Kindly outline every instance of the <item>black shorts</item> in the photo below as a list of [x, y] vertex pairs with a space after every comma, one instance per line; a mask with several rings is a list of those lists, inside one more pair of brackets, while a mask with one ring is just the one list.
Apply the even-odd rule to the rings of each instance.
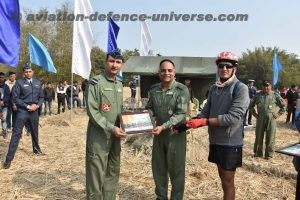
[[209, 149], [209, 153], [208, 160], [210, 162], [215, 163], [221, 167], [222, 169], [230, 171], [235, 171], [237, 167], [241, 167], [242, 165], [242, 147], [231, 147], [219, 145], [210, 145]]

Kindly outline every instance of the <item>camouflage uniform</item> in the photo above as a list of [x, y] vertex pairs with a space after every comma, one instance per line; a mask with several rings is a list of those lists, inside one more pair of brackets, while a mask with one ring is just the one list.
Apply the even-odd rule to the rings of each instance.
[[[272, 91], [268, 95], [261, 92], [255, 95], [252, 102], [251, 102], [249, 107], [250, 111], [253, 115], [257, 117], [256, 130], [256, 135], [254, 147], [254, 155], [259, 157], [263, 157], [263, 145], [264, 133], [266, 130], [265, 153], [265, 158], [272, 158], [274, 151], [275, 140], [276, 126], [276, 121], [274, 117], [276, 114], [276, 106], [281, 107], [277, 114], [280, 115], [284, 114], [286, 109], [286, 105], [284, 101], [280, 96], [280, 95]], [[254, 108], [257, 104], [257, 114]]]
[[173, 82], [167, 91], [163, 91], [160, 83], [154, 85], [150, 88], [149, 101], [146, 108], [152, 111], [156, 121], [156, 125], [164, 127], [164, 129], [158, 136], [154, 136], [152, 155], [152, 171], [156, 187], [155, 192], [157, 196], [157, 199], [167, 199], [168, 187], [168, 174], [169, 174], [172, 186], [171, 199], [183, 199], [185, 176], [186, 143], [186, 133], [182, 132], [177, 134], [173, 134], [172, 127], [177, 124], [185, 122], [189, 99], [190, 100], [188, 88], [184, 85], [173, 80]]
[[90, 82], [90, 85], [88, 91], [88, 97], [87, 106], [89, 119], [87, 133], [86, 160], [86, 185], [87, 199], [108, 200], [116, 198], [118, 179], [119, 181], [120, 165], [120, 153], [121, 149], [120, 144], [120, 138], [114, 137], [113, 132], [116, 127], [119, 127], [120, 122], [119, 117], [122, 109], [123, 87], [121, 81], [109, 78], [107, 74], [94, 77]]

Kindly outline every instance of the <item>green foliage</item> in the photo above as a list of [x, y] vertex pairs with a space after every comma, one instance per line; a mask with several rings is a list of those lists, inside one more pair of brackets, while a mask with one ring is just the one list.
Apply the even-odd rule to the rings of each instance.
[[[19, 68], [16, 70], [22, 75], [22, 67], [27, 63], [29, 63], [28, 40], [28, 34], [31, 33], [41, 41], [47, 48], [53, 60], [55, 66], [58, 72], [57, 74], [49, 73], [42, 68], [33, 64], [36, 77], [42, 80], [56, 83], [61, 80], [71, 81], [72, 50], [73, 30], [73, 21], [43, 20], [38, 21], [30, 20], [25, 20], [34, 13], [31, 9], [23, 9], [24, 16], [21, 22], [21, 43]], [[90, 77], [92, 77], [103, 72], [105, 67], [106, 52], [98, 47], [94, 46], [91, 51], [91, 62], [92, 68]], [[73, 13], [73, 10], [68, 2], [64, 2], [59, 8], [55, 10], [55, 13], [62, 16], [69, 13]], [[138, 49], [130, 50], [125, 49], [123, 52], [125, 63], [129, 58], [131, 56], [139, 56], [139, 52]], [[46, 8], [41, 8], [36, 14], [50, 17], [46, 14], [52, 13]], [[75, 75], [73, 80], [82, 81], [80, 76]], [[124, 77], [125, 81], [131, 77]]]
[[245, 83], [249, 79], [253, 79], [256, 81], [256, 85], [260, 86], [263, 80], [268, 80], [272, 81], [273, 77], [273, 71], [272, 67], [274, 48], [277, 53], [278, 57], [283, 65], [283, 70], [279, 72], [279, 80], [276, 87], [288, 86], [292, 84], [298, 84], [300, 75], [300, 63], [295, 54], [289, 53], [276, 47], [275, 48], [267, 47], [256, 47], [254, 51], [247, 49], [242, 55], [240, 62], [241, 67], [238, 71], [238, 75]]

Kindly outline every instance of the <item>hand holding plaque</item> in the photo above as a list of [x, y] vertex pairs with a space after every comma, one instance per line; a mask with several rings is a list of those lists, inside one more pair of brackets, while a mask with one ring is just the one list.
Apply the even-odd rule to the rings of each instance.
[[155, 126], [154, 125], [153, 119], [149, 112], [144, 112], [140, 113], [122, 113], [120, 117], [121, 122], [121, 126], [124, 131], [128, 134], [134, 134], [139, 133], [152, 132]]

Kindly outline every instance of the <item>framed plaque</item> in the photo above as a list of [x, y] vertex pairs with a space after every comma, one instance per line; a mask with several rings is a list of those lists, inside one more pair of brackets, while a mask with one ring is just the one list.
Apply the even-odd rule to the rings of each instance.
[[290, 145], [282, 148], [275, 151], [276, 152], [292, 156], [300, 156], [300, 143], [297, 143]]
[[154, 122], [152, 117], [149, 112], [140, 112], [138, 113], [123, 113], [120, 115], [121, 127], [127, 134], [143, 133], [147, 132], [151, 132], [155, 126], [154, 127]]

